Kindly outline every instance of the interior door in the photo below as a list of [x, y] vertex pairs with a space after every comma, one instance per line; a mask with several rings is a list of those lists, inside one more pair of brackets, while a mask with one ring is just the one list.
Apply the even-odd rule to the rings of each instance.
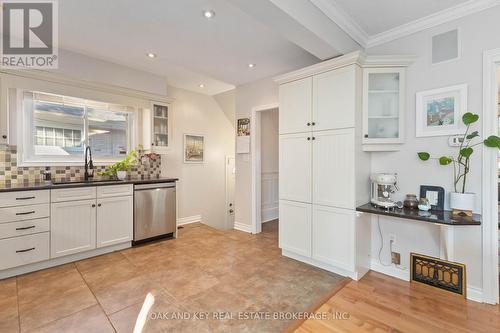
[[312, 172], [311, 157], [312, 150], [311, 146], [312, 138], [312, 133], [301, 133], [299, 134], [289, 134], [280, 136], [279, 159], [279, 174], [280, 178], [279, 185], [279, 199], [288, 200], [311, 203], [311, 170]]
[[226, 159], [226, 206], [225, 204], [226, 210], [226, 217], [225, 226], [227, 229], [231, 229], [234, 227], [235, 211], [234, 201], [235, 189], [235, 178], [236, 174], [235, 161], [235, 156], [227, 156]]
[[355, 180], [354, 129], [350, 129], [332, 130], [312, 133], [314, 137], [313, 144], [313, 189], [312, 200], [314, 204], [343, 208], [354, 209], [355, 201]]
[[311, 129], [312, 89], [312, 77], [302, 79], [280, 85], [279, 90], [280, 118], [279, 116], [279, 133], [281, 134], [305, 132]]
[[313, 83], [313, 113], [312, 120], [314, 123], [313, 130], [324, 130], [354, 127], [355, 123], [356, 99], [356, 75], [359, 70], [356, 65], [351, 65], [343, 68], [337, 69], [314, 76]]

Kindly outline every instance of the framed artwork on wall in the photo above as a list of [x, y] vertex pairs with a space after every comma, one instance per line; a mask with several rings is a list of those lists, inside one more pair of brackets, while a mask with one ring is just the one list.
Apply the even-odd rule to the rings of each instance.
[[445, 192], [444, 188], [437, 186], [421, 185], [420, 188], [420, 198], [427, 198], [429, 201], [430, 206], [431, 204], [431, 209], [434, 210], [443, 211], [444, 209], [444, 198]]
[[204, 136], [202, 135], [188, 134], [184, 134], [184, 163], [204, 163]]
[[467, 109], [467, 84], [461, 84], [447, 87], [424, 91], [416, 93], [416, 137], [445, 136], [454, 135], [463, 132], [464, 126], [461, 118]]
[[250, 119], [248, 118], [241, 118], [237, 120], [237, 136], [250, 136]]

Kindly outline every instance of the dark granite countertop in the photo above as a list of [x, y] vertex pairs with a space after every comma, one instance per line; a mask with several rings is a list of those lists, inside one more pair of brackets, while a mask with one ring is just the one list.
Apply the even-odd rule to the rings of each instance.
[[80, 187], [95, 186], [102, 186], [126, 184], [148, 184], [157, 183], [174, 182], [178, 180], [178, 178], [172, 178], [163, 177], [159, 178], [152, 178], [116, 180], [107, 180], [105, 179], [86, 182], [82, 181], [52, 182], [52, 181], [33, 183], [26, 183], [0, 186], [0, 192], [26, 191], [33, 190], [55, 189]]
[[356, 211], [387, 216], [406, 219], [438, 224], [462, 226], [473, 225], [481, 225], [481, 215], [475, 214], [471, 217], [464, 217], [453, 215], [451, 211], [436, 211], [432, 210], [427, 212], [405, 208], [401, 209], [389, 210], [375, 207], [370, 203], [357, 207]]

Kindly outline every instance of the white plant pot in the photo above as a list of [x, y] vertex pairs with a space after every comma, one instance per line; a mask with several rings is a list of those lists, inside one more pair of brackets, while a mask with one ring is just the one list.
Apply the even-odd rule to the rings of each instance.
[[117, 171], [117, 178], [120, 180], [124, 180], [126, 178], [127, 174], [127, 172], [125, 171]]
[[450, 195], [450, 208], [453, 209], [463, 211], [474, 211], [475, 201], [475, 194], [473, 193], [461, 193], [451, 192]]

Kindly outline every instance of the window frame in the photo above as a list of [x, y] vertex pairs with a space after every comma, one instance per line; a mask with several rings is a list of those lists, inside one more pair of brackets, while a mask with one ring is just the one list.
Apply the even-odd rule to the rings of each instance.
[[[34, 152], [35, 140], [34, 112], [28, 112], [25, 106], [26, 102], [24, 98], [25, 93], [40, 92], [40, 90], [28, 89], [15, 89], [16, 97], [16, 106], [18, 121], [18, 140], [17, 144], [18, 152], [18, 167], [59, 166], [82, 166], [84, 163], [84, 154], [76, 156], [58, 156], [52, 155], [36, 156]], [[127, 153], [134, 149], [136, 145], [137, 135], [137, 118], [138, 106], [123, 105], [132, 109], [134, 111], [128, 112], [127, 145]], [[107, 157], [93, 156], [94, 165], [109, 165], [121, 160], [125, 157]], [[85, 106], [83, 121], [83, 130], [81, 134], [83, 138], [83, 150], [88, 146], [89, 140], [88, 136], [89, 124], [86, 110], [87, 106]], [[113, 104], [119, 104], [114, 102], [105, 102], [88, 98], [77, 97], [65, 94], [46, 92], [43, 93], [71, 98], [76, 98], [84, 100]], [[33, 104], [28, 110], [33, 110]], [[32, 99], [28, 102], [33, 103]]]

